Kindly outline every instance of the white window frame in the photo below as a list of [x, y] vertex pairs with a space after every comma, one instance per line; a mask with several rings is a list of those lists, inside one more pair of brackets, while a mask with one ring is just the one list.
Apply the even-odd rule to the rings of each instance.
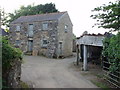
[[64, 27], [65, 29], [66, 34], [68, 31], [68, 25], [64, 25], [66, 26]]

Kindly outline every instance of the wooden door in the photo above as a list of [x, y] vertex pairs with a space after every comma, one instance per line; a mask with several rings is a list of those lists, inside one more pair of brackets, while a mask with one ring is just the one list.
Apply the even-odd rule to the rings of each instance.
[[32, 52], [33, 48], [33, 40], [28, 40], [28, 51]]

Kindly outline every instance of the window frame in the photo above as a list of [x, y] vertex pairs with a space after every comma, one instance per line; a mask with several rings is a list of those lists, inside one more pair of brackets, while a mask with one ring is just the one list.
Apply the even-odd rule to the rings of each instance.
[[[48, 40], [46, 39], [42, 39], [41, 42], [42, 42], [41, 45], [42, 48], [47, 48], [48, 44]], [[46, 43], [44, 43], [45, 40]]]
[[68, 25], [65, 25], [64, 28], [66, 34], [68, 31]]
[[[28, 37], [33, 37], [34, 33], [33, 31], [34, 29], [34, 24], [29, 24], [28, 27]], [[32, 29], [29, 27], [32, 26]]]
[[[16, 25], [16, 31], [19, 32], [20, 32], [21, 29], [20, 25]], [[18, 29], [18, 27], [19, 27], [19, 28]]]
[[48, 23], [42, 23], [42, 30], [48, 30]]
[[15, 40], [15, 46], [20, 46], [21, 43], [20, 40]]

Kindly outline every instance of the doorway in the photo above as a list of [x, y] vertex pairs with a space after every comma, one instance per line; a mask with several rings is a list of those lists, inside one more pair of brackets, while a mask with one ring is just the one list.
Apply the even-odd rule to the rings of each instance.
[[62, 58], [63, 55], [61, 54], [63, 54], [62, 49], [62, 42], [59, 42], [59, 58]]
[[31, 52], [33, 51], [33, 40], [28, 40], [28, 51]]

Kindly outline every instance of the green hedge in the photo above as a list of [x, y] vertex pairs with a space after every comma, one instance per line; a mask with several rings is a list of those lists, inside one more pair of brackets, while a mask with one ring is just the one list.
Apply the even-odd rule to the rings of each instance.
[[105, 40], [103, 42], [104, 47], [103, 48], [103, 52], [102, 53], [104, 57], [107, 57], [108, 61], [111, 65], [110, 64], [109, 71], [112, 72], [119, 71], [120, 69], [120, 31], [118, 34], [113, 36], [110, 38], [105, 38]]
[[12, 65], [14, 62], [14, 60], [18, 60], [22, 61], [22, 52], [19, 48], [15, 48], [10, 45], [6, 37], [2, 37], [2, 41], [1, 39], [2, 43], [2, 67], [3, 69], [7, 69], [11, 67], [12, 67]]

